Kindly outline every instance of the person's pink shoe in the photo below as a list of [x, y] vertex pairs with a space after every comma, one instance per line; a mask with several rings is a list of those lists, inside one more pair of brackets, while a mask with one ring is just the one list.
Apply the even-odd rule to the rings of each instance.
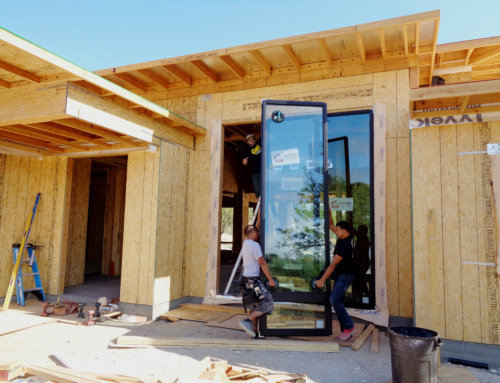
[[353, 334], [354, 334], [356, 330], [354, 326], [352, 329], [347, 330], [345, 329], [341, 335], [339, 337], [335, 338], [335, 340], [344, 341], [352, 341]]

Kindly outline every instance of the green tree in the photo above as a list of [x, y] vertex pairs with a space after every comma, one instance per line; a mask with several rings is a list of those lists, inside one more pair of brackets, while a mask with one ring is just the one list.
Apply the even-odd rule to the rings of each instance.
[[232, 208], [222, 208], [221, 230], [221, 233], [232, 234], [233, 232], [233, 215], [234, 209]]

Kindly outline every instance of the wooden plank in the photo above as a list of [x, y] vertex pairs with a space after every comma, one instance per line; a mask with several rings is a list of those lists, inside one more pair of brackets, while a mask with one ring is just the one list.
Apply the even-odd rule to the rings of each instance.
[[49, 144], [46, 141], [28, 137], [28, 136], [18, 134], [5, 131], [0, 131], [0, 138], [15, 141], [24, 144], [36, 146], [46, 149], [58, 151], [64, 153], [65, 149]]
[[186, 303], [188, 304], [181, 304], [181, 307], [185, 307], [200, 310], [205, 310], [221, 312], [239, 314], [244, 314], [245, 310], [243, 308], [220, 305], [218, 306], [214, 305], [196, 304], [190, 303]]
[[340, 352], [337, 343], [310, 342], [283, 340], [268, 340], [265, 342], [256, 342], [251, 339], [228, 339], [206, 338], [185, 338], [179, 337], [175, 338], [155, 337], [121, 336], [117, 338], [117, 345], [144, 345], [160, 347], [179, 348], [222, 348], [242, 350], [274, 350], [287, 351], [322, 352], [331, 353]]
[[318, 39], [317, 41], [325, 57], [327, 65], [330, 67], [332, 66], [332, 60], [333, 60], [332, 56], [324, 39]]
[[88, 148], [76, 143], [73, 141], [57, 135], [40, 131], [37, 127], [38, 124], [30, 124], [26, 125], [2, 126], [1, 125], [0, 129], [16, 133], [30, 137], [33, 137], [41, 140], [50, 141], [57, 144], [68, 146], [78, 149], [82, 151], [88, 151]]
[[480, 382], [473, 374], [468, 368], [458, 367], [444, 367], [438, 367], [438, 379], [440, 383], [478, 383]]
[[64, 188], [64, 210], [61, 247], [61, 258], [59, 270], [57, 294], [61, 296], [64, 292], [66, 272], [66, 265], [68, 256], [67, 252], [69, 243], [69, 234], [71, 206], [72, 184], [74, 169], [74, 159], [67, 159], [66, 178]]
[[3, 363], [0, 367], [0, 381], [9, 381], [21, 376], [24, 375], [24, 366], [30, 363], [32, 359], [25, 359], [9, 363]]
[[35, 126], [38, 129], [46, 131], [66, 137], [81, 141], [95, 145], [101, 147], [112, 150], [113, 146], [104, 142], [97, 140], [87, 136], [71, 131], [63, 125], [58, 124], [54, 122], [47, 122], [45, 123], [32, 124], [31, 126]]
[[81, 377], [78, 377], [55, 371], [49, 368], [32, 365], [24, 366], [25, 373], [58, 383], [93, 383], [100, 382], [96, 379], [89, 379]]
[[374, 353], [378, 353], [379, 349], [379, 329], [374, 329], [373, 332], [372, 339], [371, 352]]
[[282, 47], [285, 52], [292, 63], [299, 72], [301, 69], [301, 64], [298, 58], [291, 45], [287, 44], [286, 45], [282, 45]]
[[463, 340], [463, 316], [462, 318], [463, 307], [462, 294], [456, 293], [462, 291], [460, 240], [459, 204], [458, 197], [458, 185], [457, 126], [441, 126], [441, 157], [442, 189], [443, 199], [442, 203], [443, 219], [443, 243], [445, 244], [443, 248], [445, 293], [446, 337], [450, 339], [459, 340]]
[[470, 65], [474, 65], [472, 66], [478, 65], [486, 61], [499, 55], [500, 55], [500, 47], [497, 47], [487, 52], [477, 56], [472, 57], [472, 56], [469, 58], [468, 63]]
[[364, 45], [363, 38], [361, 33], [357, 32], [356, 35], [356, 39], [359, 52], [363, 63], [367, 62], [366, 61], [366, 54]]
[[114, 179], [115, 181], [112, 189], [114, 193], [112, 200], [113, 205], [112, 209], [111, 234], [112, 247], [111, 248], [110, 261], [114, 263], [115, 275], [121, 275], [122, 256], [123, 228], [124, 206], [126, 178], [126, 171], [121, 170], [114, 172]]
[[15, 66], [1, 60], [0, 61], [0, 69], [7, 71], [35, 83], [40, 83], [41, 79], [40, 77], [33, 73], [31, 73], [27, 71]]
[[390, 71], [392, 72], [373, 73], [373, 102], [381, 102], [387, 105], [387, 128], [386, 137], [397, 137], [398, 133], [397, 122], [397, 97], [394, 96], [397, 95], [397, 71]]
[[470, 83], [466, 83], [445, 85], [415, 89], [410, 89], [410, 101], [418, 101], [442, 98], [458, 97], [462, 96], [495, 93], [500, 89], [500, 80], [490, 80], [488, 81], [479, 81]]
[[[454, 109], [450, 110], [434, 111], [428, 112], [424, 112], [414, 113], [414, 117], [419, 118], [441, 117], [448, 116], [459, 116], [461, 112], [459, 109]], [[482, 113], [493, 113], [500, 112], [500, 106], [485, 106], [487, 107], [467, 108], [467, 114]]]
[[0, 87], [2, 87], [8, 89], [11, 87], [11, 83], [9, 83], [9, 82], [2, 79], [0, 79]]
[[[470, 185], [475, 185], [475, 171], [474, 156], [463, 156], [458, 156], [458, 192], [460, 232], [460, 249], [462, 261], [467, 261], [478, 262], [477, 243], [478, 240], [477, 235], [470, 235], [470, 233], [477, 233], [476, 208], [476, 189]], [[464, 341], [481, 342], [481, 315], [479, 298], [479, 266], [470, 264], [462, 264], [461, 270], [462, 288], [462, 293], [463, 299], [466, 304], [463, 311]], [[457, 152], [474, 151], [474, 132], [473, 125], [457, 125]]]
[[439, 28], [440, 19], [439, 18], [434, 21], [434, 24], [435, 22], [434, 28], [431, 58], [430, 70], [429, 81], [429, 85], [431, 84], [433, 75], [434, 67], [436, 52], [437, 43]]
[[25, 156], [36, 154], [34, 155], [41, 156], [45, 154], [46, 154], [46, 150], [38, 149], [23, 145], [5, 141], [1, 140], [0, 141], [0, 147], [11, 149], [18, 152], [15, 154], [19, 156], [25, 155], [27, 155]]
[[20, 314], [11, 310], [11, 311], [4, 311], [0, 317], [0, 336], [23, 330], [29, 328], [49, 323], [54, 323], [57, 321], [55, 319], [43, 317]]
[[113, 249], [113, 230], [115, 199], [116, 169], [112, 169], [107, 172], [106, 197], [104, 219], [103, 246], [102, 255], [103, 253], [101, 272], [104, 275], [110, 275], [111, 271], [110, 269]]
[[375, 325], [371, 324], [363, 331], [363, 332], [357, 340], [353, 343], [351, 347], [356, 351], [358, 351], [362, 346], [366, 340], [375, 328]]
[[176, 318], [186, 320], [196, 321], [203, 322], [215, 322], [219, 323], [229, 319], [237, 314], [232, 313], [228, 313], [216, 311], [202, 310], [198, 310], [194, 308], [185, 307], [182, 307], [169, 311], [160, 317], [162, 319], [172, 318]]
[[468, 48], [466, 55], [464, 65], [469, 65], [469, 61], [472, 54], [474, 50], [474, 48], [470, 48], [469, 50]]
[[148, 85], [139, 80], [133, 77], [127, 73], [118, 73], [114, 74], [114, 76], [123, 81], [145, 92], [148, 90]]
[[387, 55], [385, 38], [384, 29], [380, 29], [379, 32], [379, 36], [381, 48], [383, 59], [387, 59]]

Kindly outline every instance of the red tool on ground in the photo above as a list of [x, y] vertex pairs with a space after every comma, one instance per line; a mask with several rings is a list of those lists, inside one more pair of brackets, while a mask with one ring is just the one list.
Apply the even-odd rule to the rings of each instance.
[[88, 315], [89, 315], [89, 319], [86, 325], [89, 326], [95, 325], [95, 321], [92, 321], [92, 317], [94, 316], [95, 312], [95, 310], [89, 310]]

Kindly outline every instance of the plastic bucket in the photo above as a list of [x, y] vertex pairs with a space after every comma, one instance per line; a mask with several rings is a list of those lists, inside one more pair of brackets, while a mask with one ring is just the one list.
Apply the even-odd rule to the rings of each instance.
[[390, 327], [387, 334], [390, 339], [392, 378], [392, 383], [438, 383], [438, 349], [443, 343], [437, 332], [426, 329], [414, 327]]

